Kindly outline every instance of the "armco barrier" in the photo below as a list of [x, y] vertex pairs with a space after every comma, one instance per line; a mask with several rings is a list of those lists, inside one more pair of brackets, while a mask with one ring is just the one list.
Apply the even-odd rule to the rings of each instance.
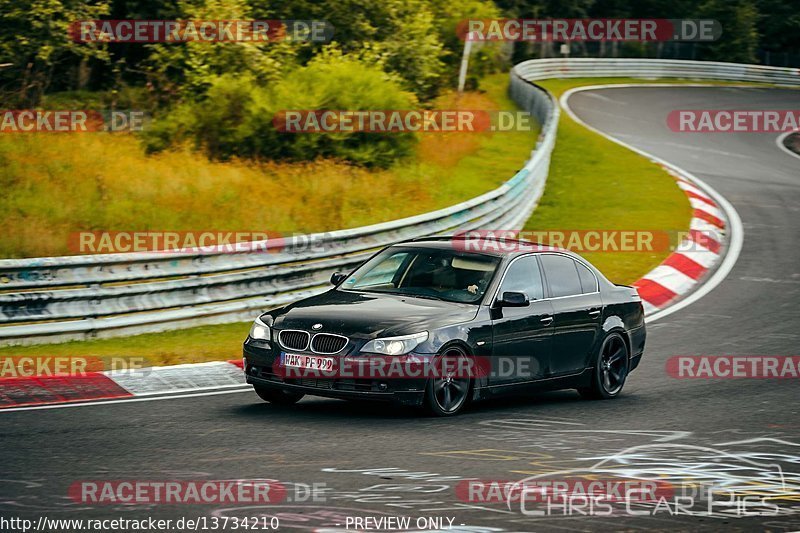
[[[278, 305], [324, 290], [331, 272], [351, 269], [380, 247], [404, 239], [476, 228], [519, 228], [527, 220], [542, 194], [556, 137], [559, 109], [553, 97], [531, 82], [546, 78], [600, 77], [675, 78], [763, 82], [781, 85], [800, 86], [800, 70], [737, 64], [670, 60], [576, 58], [533, 60], [519, 64], [511, 71], [510, 94], [519, 107], [533, 114], [543, 127], [531, 158], [517, 175], [496, 189], [474, 199], [434, 212], [369, 226], [314, 235], [294, 242], [254, 243], [255, 252], [205, 254], [179, 253], [145, 253], [58, 257], [0, 261], [0, 344], [31, 344], [160, 331], [198, 325], [251, 319], [258, 310]], [[264, 252], [272, 243], [281, 248], [275, 253]]]
[[514, 71], [523, 78], [530, 81], [552, 78], [617, 77], [648, 78], [678, 78], [694, 80], [713, 80], [743, 82], [756, 82], [792, 86], [800, 86], [800, 68], [784, 68], [732, 63], [676, 60], [604, 58], [600, 59], [584, 58], [559, 58], [527, 61], [514, 66]]

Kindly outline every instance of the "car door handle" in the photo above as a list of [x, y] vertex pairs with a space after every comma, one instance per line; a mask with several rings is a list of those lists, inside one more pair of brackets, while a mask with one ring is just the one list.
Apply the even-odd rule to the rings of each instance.
[[599, 310], [591, 310], [590, 312], [589, 310], [589, 315], [594, 318], [598, 317], [600, 315], [601, 311]]
[[541, 319], [539, 320], [545, 325], [549, 325], [553, 322], [554, 318], [552, 316], [548, 316]]

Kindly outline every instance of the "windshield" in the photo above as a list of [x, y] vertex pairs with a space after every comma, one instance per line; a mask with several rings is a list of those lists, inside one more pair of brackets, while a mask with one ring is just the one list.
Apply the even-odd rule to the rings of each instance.
[[500, 261], [498, 257], [448, 250], [406, 247], [393, 247], [385, 250], [357, 269], [342, 285], [343, 289], [395, 294], [465, 303], [476, 303], [481, 300]]

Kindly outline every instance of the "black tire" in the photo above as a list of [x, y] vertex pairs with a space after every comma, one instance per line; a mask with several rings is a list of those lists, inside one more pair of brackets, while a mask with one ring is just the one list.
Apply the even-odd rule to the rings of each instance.
[[[472, 388], [472, 380], [467, 376], [462, 375], [457, 371], [453, 373], [444, 371], [438, 376], [431, 377], [428, 381], [426, 388], [424, 405], [427, 412], [434, 416], [441, 417], [454, 416], [460, 413], [469, 402]], [[447, 349], [437, 361], [436, 368], [470, 368], [466, 366], [451, 366], [444, 364], [444, 361], [454, 362], [458, 360], [466, 360], [468, 357], [465, 351], [458, 347], [452, 347]]]
[[262, 399], [270, 403], [277, 405], [291, 405], [296, 403], [305, 396], [303, 393], [292, 392], [274, 388], [267, 388], [254, 386], [254, 389], [257, 395]]
[[627, 346], [621, 334], [617, 332], [611, 332], [602, 342], [595, 358], [594, 370], [592, 374], [590, 387], [578, 389], [581, 396], [587, 399], [611, 399], [616, 397], [620, 394], [628, 376], [629, 366], [629, 355]]

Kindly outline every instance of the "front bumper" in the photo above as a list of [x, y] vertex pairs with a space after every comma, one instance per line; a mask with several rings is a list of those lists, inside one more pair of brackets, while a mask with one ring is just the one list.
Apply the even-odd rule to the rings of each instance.
[[427, 381], [423, 379], [385, 379], [363, 378], [285, 378], [275, 371], [274, 366], [279, 365], [280, 350], [269, 342], [247, 339], [243, 345], [244, 369], [247, 383], [262, 387], [268, 387], [323, 397], [354, 400], [382, 401], [411, 406], [418, 406], [422, 404]]

